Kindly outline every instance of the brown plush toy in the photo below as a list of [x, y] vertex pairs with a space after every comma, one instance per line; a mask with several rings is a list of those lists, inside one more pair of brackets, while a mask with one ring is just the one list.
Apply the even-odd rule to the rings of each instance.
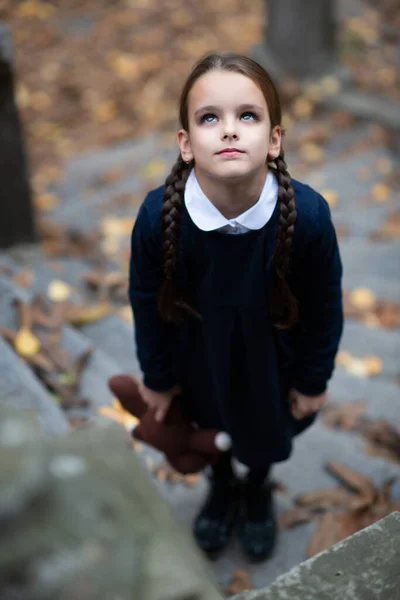
[[155, 417], [155, 410], [148, 407], [140, 395], [138, 383], [131, 377], [127, 375], [117, 375], [110, 378], [108, 385], [113, 394], [117, 397], [123, 408], [140, 420], [133, 430], [132, 435], [135, 439], [143, 441], [164, 453], [170, 465], [177, 471], [183, 474], [190, 474], [200, 472], [205, 466], [214, 464], [220, 453], [228, 450], [231, 446], [231, 441], [228, 434], [215, 430], [202, 430], [197, 428], [184, 415], [177, 402], [173, 400], [163, 422], [156, 422]]

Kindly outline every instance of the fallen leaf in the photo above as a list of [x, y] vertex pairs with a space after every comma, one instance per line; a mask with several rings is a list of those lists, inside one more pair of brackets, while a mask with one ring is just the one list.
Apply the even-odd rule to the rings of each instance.
[[328, 202], [329, 206], [333, 207], [337, 205], [338, 201], [338, 194], [335, 190], [329, 189], [325, 189], [321, 191], [321, 194], [325, 199]]
[[31, 357], [39, 351], [40, 347], [40, 342], [38, 338], [27, 328], [21, 328], [17, 333], [14, 342], [14, 346], [19, 355], [23, 357]]
[[323, 149], [319, 146], [310, 142], [311, 143], [306, 143], [300, 146], [299, 151], [300, 157], [304, 160], [309, 163], [320, 163], [325, 157]]
[[299, 507], [299, 506], [288, 510], [283, 513], [278, 519], [278, 529], [283, 530], [290, 529], [298, 525], [302, 524], [307, 523], [314, 519], [315, 515], [310, 507]]
[[310, 541], [306, 551], [306, 558], [309, 558], [331, 547], [346, 536], [343, 534], [342, 519], [340, 514], [330, 513], [326, 513], [317, 521], [317, 528]]
[[309, 118], [312, 116], [315, 106], [313, 102], [312, 103], [310, 99], [303, 96], [298, 96], [292, 104], [291, 110], [292, 108], [293, 115], [299, 119], [305, 118]]
[[188, 486], [189, 487], [195, 487], [200, 483], [201, 479], [201, 475], [199, 474], [191, 474], [183, 476], [183, 478], [184, 484]]
[[376, 356], [368, 356], [364, 358], [364, 359], [366, 366], [367, 374], [370, 376], [374, 376], [382, 372], [383, 368], [383, 363], [382, 359]]
[[252, 582], [251, 584], [250, 576], [248, 572], [242, 569], [237, 569], [233, 574], [230, 583], [225, 587], [224, 593], [229, 596], [238, 594], [244, 591], [253, 589]]
[[62, 302], [66, 300], [71, 296], [72, 290], [70, 286], [65, 282], [61, 280], [53, 280], [48, 287], [47, 294], [50, 299], [54, 302]]
[[338, 478], [342, 485], [344, 485], [352, 491], [361, 494], [374, 497], [376, 494], [375, 486], [371, 478], [366, 477], [342, 464], [335, 462], [329, 462], [326, 466], [327, 471], [337, 478]]
[[106, 303], [101, 303], [91, 306], [85, 306], [74, 304], [68, 304], [65, 309], [64, 314], [65, 320], [72, 325], [78, 327], [86, 325], [101, 320], [110, 314], [112, 308]]
[[376, 296], [370, 289], [366, 288], [354, 288], [349, 296], [352, 303], [355, 307], [362, 310], [369, 309], [373, 308], [376, 304]]
[[367, 407], [367, 402], [358, 402], [354, 403], [336, 406], [327, 405], [323, 411], [323, 422], [326, 427], [338, 427], [347, 430], [354, 430], [359, 424], [361, 418], [364, 414]]
[[379, 183], [381, 184], [376, 184], [372, 189], [372, 196], [375, 201], [380, 202], [386, 202], [389, 198], [391, 194], [391, 190], [388, 185], [387, 185], [383, 183]]
[[303, 494], [297, 497], [295, 501], [298, 506], [307, 507], [313, 510], [319, 509], [340, 508], [344, 508], [348, 506], [352, 495], [351, 493], [341, 487], [335, 487], [333, 488], [324, 488]]
[[25, 288], [29, 288], [32, 284], [34, 280], [34, 276], [33, 269], [30, 267], [25, 267], [24, 269], [12, 277], [13, 280], [16, 285]]

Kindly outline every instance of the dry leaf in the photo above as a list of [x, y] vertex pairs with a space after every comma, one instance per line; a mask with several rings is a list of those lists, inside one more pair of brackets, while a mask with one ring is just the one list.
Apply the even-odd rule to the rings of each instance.
[[334, 476], [338, 478], [340, 482], [354, 492], [367, 496], [376, 496], [376, 491], [372, 479], [366, 477], [342, 464], [334, 462], [328, 462], [325, 468]]
[[12, 277], [13, 280], [15, 284], [19, 286], [24, 288], [28, 288], [32, 285], [34, 278], [34, 276], [33, 271], [31, 267], [25, 267], [24, 269]]
[[40, 347], [40, 342], [38, 338], [27, 328], [21, 328], [17, 333], [14, 342], [14, 346], [19, 355], [23, 357], [32, 357], [39, 351]]
[[368, 356], [364, 359], [366, 366], [367, 374], [371, 376], [374, 376], [382, 372], [383, 368], [383, 360], [376, 356]]
[[342, 519], [340, 514], [331, 513], [327, 513], [319, 519], [317, 528], [311, 539], [306, 551], [306, 558], [309, 558], [327, 549], [345, 537], [343, 534]]
[[362, 416], [364, 414], [367, 407], [367, 402], [359, 402], [337, 406], [327, 406], [323, 411], [323, 422], [325, 426], [332, 427], [339, 427], [348, 430], [352, 430], [356, 428], [359, 423]]
[[333, 207], [337, 205], [338, 201], [338, 194], [335, 190], [329, 189], [325, 189], [321, 191], [321, 194], [325, 199], [331, 207]]
[[373, 308], [376, 304], [376, 296], [372, 291], [367, 288], [354, 288], [349, 296], [350, 300], [355, 307], [362, 310], [369, 309]]
[[315, 163], [320, 163], [325, 157], [323, 149], [315, 144], [310, 142], [311, 143], [306, 143], [301, 145], [299, 149], [299, 153], [301, 158], [307, 162], [312, 164]]
[[291, 509], [284, 512], [278, 519], [278, 529], [283, 530], [289, 529], [301, 524], [310, 522], [315, 516], [311, 508], [307, 507], [295, 507]]
[[53, 280], [48, 287], [47, 294], [50, 299], [54, 302], [62, 302], [66, 300], [71, 295], [72, 291], [71, 287], [65, 282], [61, 280]]
[[314, 105], [309, 99], [305, 97], [300, 96], [292, 103], [292, 111], [295, 117], [300, 118], [298, 119], [305, 118], [309, 118], [313, 115]]
[[383, 183], [379, 183], [381, 184], [376, 184], [372, 189], [372, 195], [374, 200], [378, 202], [386, 202], [389, 198], [391, 194], [391, 190], [389, 186]]
[[347, 507], [352, 496], [348, 491], [340, 487], [335, 487], [333, 488], [324, 488], [303, 494], [297, 497], [295, 501], [298, 506], [307, 507], [312, 510], [321, 509], [325, 510], [331, 508], [338, 507], [342, 508]]
[[188, 486], [189, 487], [195, 487], [200, 483], [201, 479], [201, 475], [199, 474], [190, 474], [188, 475], [184, 475], [183, 478], [184, 484]]
[[105, 303], [101, 303], [93, 306], [86, 306], [70, 304], [65, 307], [64, 317], [67, 322], [77, 327], [83, 326], [100, 320], [109, 315], [111, 311], [111, 307]]
[[224, 591], [225, 595], [235, 595], [240, 593], [244, 591], [253, 589], [252, 582], [251, 584], [250, 576], [248, 572], [242, 569], [237, 569], [233, 574], [230, 583], [226, 587]]

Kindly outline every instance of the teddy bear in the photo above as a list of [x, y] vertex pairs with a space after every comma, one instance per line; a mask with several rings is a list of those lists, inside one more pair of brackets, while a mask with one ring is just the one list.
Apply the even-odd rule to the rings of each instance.
[[140, 420], [132, 429], [131, 434], [135, 439], [143, 441], [165, 454], [168, 463], [178, 472], [185, 475], [197, 473], [207, 466], [215, 463], [221, 453], [231, 449], [231, 439], [227, 433], [214, 429], [199, 429], [184, 413], [179, 404], [178, 397], [173, 400], [163, 421], [158, 423], [155, 419], [155, 410], [147, 406], [140, 394], [138, 381], [128, 375], [122, 374], [111, 377], [108, 382], [109, 388], [118, 399], [124, 409]]

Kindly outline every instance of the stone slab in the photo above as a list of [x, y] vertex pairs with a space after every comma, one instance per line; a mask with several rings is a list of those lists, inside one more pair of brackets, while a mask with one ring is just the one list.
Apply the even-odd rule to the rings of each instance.
[[66, 433], [69, 429], [69, 425], [62, 410], [33, 373], [17, 355], [5, 340], [0, 335], [0, 403], [33, 413], [37, 419], [38, 424], [46, 434], [54, 436]]
[[352, 285], [352, 280], [356, 275], [364, 277], [367, 285], [368, 277], [378, 276], [382, 278], [386, 278], [397, 282], [400, 288], [400, 244], [396, 241], [387, 241], [371, 242], [364, 239], [358, 238], [356, 239], [343, 239], [340, 243], [340, 251], [343, 264], [343, 279], [345, 288]]
[[397, 600], [400, 587], [400, 573], [398, 559], [400, 552], [400, 513], [396, 512], [344, 540], [331, 548], [303, 562], [277, 579], [268, 589], [245, 592], [232, 597], [232, 600], [302, 600]]

